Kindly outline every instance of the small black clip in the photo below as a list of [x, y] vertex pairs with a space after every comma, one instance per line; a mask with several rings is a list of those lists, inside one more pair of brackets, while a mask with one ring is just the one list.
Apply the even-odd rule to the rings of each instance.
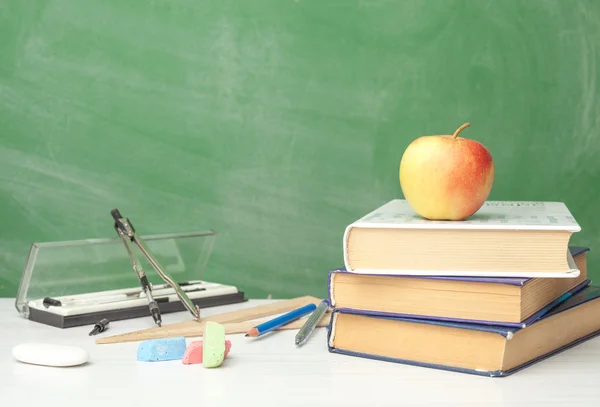
[[89, 334], [89, 336], [95, 335], [101, 332], [103, 332], [107, 329], [109, 324], [109, 320], [105, 318], [95, 324], [93, 329]]
[[43, 305], [47, 308], [51, 306], [61, 306], [62, 304], [60, 301], [49, 297], [45, 297], [43, 301]]

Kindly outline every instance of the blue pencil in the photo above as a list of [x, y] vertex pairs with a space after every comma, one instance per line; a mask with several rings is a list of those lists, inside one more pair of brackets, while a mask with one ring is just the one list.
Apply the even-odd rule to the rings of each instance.
[[310, 313], [316, 309], [316, 304], [309, 304], [307, 305], [292, 311], [288, 313], [256, 326], [249, 330], [245, 336], [253, 337], [257, 337], [263, 334], [276, 329], [291, 322], [304, 316]]

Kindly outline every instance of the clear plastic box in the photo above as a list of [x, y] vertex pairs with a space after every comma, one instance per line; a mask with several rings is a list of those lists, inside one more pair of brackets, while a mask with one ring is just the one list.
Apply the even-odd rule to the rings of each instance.
[[[79, 321], [67, 321], [63, 312], [62, 317], [55, 318], [55, 314], [43, 316], [39, 313], [48, 313], [53, 310], [49, 307], [41, 307], [39, 302], [46, 298], [83, 298], [90, 303], [96, 298], [112, 298], [115, 294], [127, 292], [141, 292], [140, 282], [133, 268], [124, 245], [119, 237], [112, 238], [34, 243], [31, 247], [20, 283], [15, 304], [17, 310], [22, 317], [61, 327], [89, 324], [108, 313], [114, 319], [122, 319], [145, 315], [149, 315], [147, 304], [136, 307], [126, 305], [123, 309], [110, 304], [103, 314], [96, 309], [89, 312], [89, 318], [79, 315]], [[181, 284], [192, 281], [203, 282], [202, 278], [215, 242], [216, 234], [213, 230], [145, 236], [142, 238], [160, 264], [175, 281]], [[197, 301], [190, 297], [196, 303], [200, 302], [200, 308], [242, 301], [244, 296], [235, 287], [213, 284], [228, 289], [223, 291], [216, 290], [201, 294]], [[144, 256], [138, 251], [137, 256], [154, 290], [168, 287]], [[165, 313], [183, 310], [183, 304], [174, 301], [169, 305], [160, 304], [161, 312]], [[237, 296], [227, 295], [235, 292]], [[46, 321], [47, 317], [54, 321]], [[131, 312], [134, 307], [137, 311]]]

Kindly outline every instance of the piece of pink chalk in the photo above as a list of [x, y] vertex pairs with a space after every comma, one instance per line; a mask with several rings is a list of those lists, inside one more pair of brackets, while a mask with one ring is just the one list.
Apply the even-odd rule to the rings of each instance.
[[[190, 342], [182, 358], [182, 364], [197, 364], [202, 363], [203, 355], [203, 341], [201, 340]], [[231, 348], [231, 344], [230, 340], [225, 340], [225, 356], [226, 358]]]

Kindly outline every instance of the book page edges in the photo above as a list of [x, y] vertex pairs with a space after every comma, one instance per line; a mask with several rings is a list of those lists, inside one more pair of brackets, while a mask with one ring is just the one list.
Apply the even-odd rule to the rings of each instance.
[[[429, 363], [420, 361], [383, 356], [369, 353], [365, 353], [336, 347], [334, 343], [335, 339], [337, 323], [337, 316], [339, 312], [334, 311], [331, 316], [330, 325], [329, 323], [330, 329], [328, 333], [328, 340], [327, 345], [329, 353], [334, 353], [342, 355], [364, 358], [373, 360], [404, 364], [410, 366], [414, 366], [437, 369], [464, 373], [468, 373], [476, 375], [492, 376], [502, 376], [503, 372], [499, 370], [491, 371], [484, 369], [478, 369], [464, 368], [440, 364]], [[504, 336], [502, 333], [496, 332], [488, 332], [492, 334], [498, 334]]]
[[563, 352], [589, 340], [600, 336], [600, 329], [586, 336], [576, 340], [561, 347], [517, 366], [511, 369], [503, 370], [502, 369], [491, 371], [484, 369], [472, 369], [456, 367], [448, 365], [427, 363], [411, 360], [392, 358], [342, 349], [333, 347], [332, 342], [329, 343], [329, 353], [336, 353], [342, 355], [358, 357], [381, 361], [396, 363], [419, 367], [436, 369], [446, 371], [493, 377], [502, 377], [509, 376], [522, 370]]
[[[405, 270], [353, 269], [350, 263], [348, 249], [348, 242], [350, 233], [353, 228], [399, 228], [394, 224], [380, 224], [375, 226], [369, 223], [354, 222], [346, 227], [343, 236], [343, 257], [344, 267], [347, 272], [361, 274], [390, 275], [423, 276], [489, 277], [500, 277], [533, 278], [541, 277], [542, 278], [575, 278], [580, 275], [580, 271], [577, 267], [573, 258], [567, 247], [567, 262], [569, 269], [563, 272], [538, 272], [534, 273], [528, 272], [507, 272], [503, 271], [493, 272], [470, 272], [450, 270]], [[531, 228], [530, 230], [540, 230]], [[568, 231], [574, 232], [572, 229]]]

